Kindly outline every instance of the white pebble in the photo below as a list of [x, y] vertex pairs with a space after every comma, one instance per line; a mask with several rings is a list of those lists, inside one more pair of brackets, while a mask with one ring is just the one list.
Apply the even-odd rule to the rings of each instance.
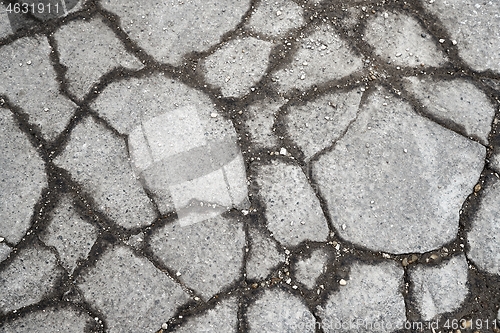
[[283, 147], [281, 148], [279, 153], [281, 154], [279, 155], [287, 155], [287, 151], [286, 148]]
[[444, 43], [445, 41], [445, 39], [439, 39], [439, 43]]
[[339, 283], [341, 286], [345, 286], [347, 283], [347, 281], [343, 279], [340, 279]]
[[213, 118], [215, 118], [219, 115], [217, 113], [213, 112], [212, 111], [211, 116]]
[[166, 329], [168, 329], [168, 324], [167, 323], [163, 323], [161, 326], [161, 328], [165, 330]]

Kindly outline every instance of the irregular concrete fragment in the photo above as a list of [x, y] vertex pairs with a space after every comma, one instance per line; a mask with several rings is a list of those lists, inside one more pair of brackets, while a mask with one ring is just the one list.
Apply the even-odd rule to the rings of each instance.
[[315, 195], [300, 167], [286, 164], [282, 162], [275, 161], [270, 165], [257, 166], [257, 182], [260, 187], [259, 193], [266, 207], [267, 227], [273, 234], [276, 239], [284, 245], [291, 246], [295, 246], [306, 240], [315, 241], [325, 241], [329, 233], [329, 229], [318, 199]]
[[13, 33], [9, 20], [8, 14], [7, 12], [4, 4], [0, 4], [0, 39], [5, 37]]
[[60, 309], [52, 308], [31, 312], [22, 317], [3, 324], [0, 328], [0, 333], [9, 333], [13, 332], [20, 333], [29, 333], [33, 332], [42, 333], [67, 332], [80, 333], [86, 332], [86, 328], [95, 324], [94, 319], [81, 310], [76, 310], [70, 307]]
[[273, 73], [274, 78], [278, 83], [280, 92], [286, 92], [293, 88], [300, 90], [305, 90], [313, 86], [332, 80], [339, 79], [361, 69], [362, 65], [361, 59], [350, 50], [346, 42], [343, 41], [331, 26], [327, 25], [322, 25], [314, 29], [310, 34], [299, 39], [299, 48], [294, 56], [294, 60], [284, 68]]
[[500, 3], [497, 1], [479, 2], [470, 0], [454, 1], [434, 0], [436, 1], [422, 1], [425, 8], [438, 17], [451, 36], [456, 41], [460, 56], [474, 69], [478, 71], [492, 70], [500, 73], [500, 22], [498, 13], [500, 12]]
[[241, 270], [243, 263], [243, 248], [245, 244], [245, 236], [242, 223], [228, 218], [218, 216], [211, 219], [192, 225], [182, 226], [177, 222], [168, 224], [152, 235], [150, 243], [151, 249], [163, 264], [179, 273], [179, 279], [189, 287], [200, 293], [205, 300], [207, 300], [240, 277]]
[[484, 145], [488, 145], [488, 136], [491, 129], [491, 124], [495, 113], [495, 109], [484, 93], [471, 83], [461, 79], [450, 81], [438, 81], [427, 79], [419, 79], [415, 77], [408, 77], [406, 87], [416, 95], [419, 100], [427, 109], [432, 114], [442, 119], [449, 120], [461, 126], [465, 129], [465, 135], [477, 137]]
[[249, 106], [247, 110], [248, 118], [246, 122], [246, 127], [250, 134], [250, 139], [254, 145], [260, 148], [268, 148], [276, 146], [278, 143], [277, 137], [273, 130], [274, 123], [276, 114], [280, 108], [287, 100], [280, 98], [272, 99], [274, 98], [269, 98], [257, 102]]
[[62, 271], [57, 265], [57, 257], [49, 250], [37, 247], [30, 247], [20, 250], [16, 257], [0, 272], [0, 311], [9, 312], [28, 305], [34, 304], [40, 301], [50, 293], [55, 286], [57, 279], [62, 275]]
[[45, 165], [35, 149], [30, 143], [28, 137], [18, 129], [18, 125], [14, 120], [10, 111], [0, 107], [0, 145], [2, 153], [0, 156], [0, 237], [5, 238], [8, 242], [15, 244], [19, 242], [29, 228], [34, 206], [40, 198], [42, 189], [47, 186], [47, 178], [45, 172]]
[[326, 201], [332, 222], [339, 235], [349, 241], [372, 250], [393, 253], [423, 253], [442, 246], [456, 237], [461, 206], [474, 187], [484, 166], [485, 148], [478, 144], [442, 127], [415, 113], [408, 104], [388, 95], [385, 90], [379, 89], [372, 94], [360, 111], [357, 119], [342, 138], [337, 141], [333, 149], [320, 157], [313, 165], [313, 174]]
[[258, 82], [263, 76], [267, 68], [269, 60], [269, 55], [273, 46], [271, 42], [262, 41], [252, 37], [232, 40], [225, 44], [219, 49], [202, 61], [202, 68], [208, 83], [221, 88], [222, 95], [226, 97], [240, 97], [250, 92], [250, 88]]
[[308, 159], [325, 148], [332, 145], [345, 131], [349, 125], [356, 117], [362, 95], [358, 92], [354, 90], [346, 93], [336, 93], [324, 95], [318, 99], [303, 105], [290, 107], [286, 117], [287, 119], [286, 125], [289, 135], [298, 145], [305, 154], [306, 159]]
[[93, 85], [97, 83], [102, 76], [113, 69], [121, 67], [129, 69], [139, 69], [143, 67], [142, 63], [132, 55], [130, 55], [111, 29], [104, 23], [99, 16], [90, 20], [71, 21], [57, 30], [54, 35], [58, 45], [59, 57], [60, 61], [67, 69], [65, 75], [68, 81], [68, 88], [77, 98], [82, 99], [90, 90]]
[[186, 323], [185, 323], [178, 328], [173, 331], [179, 333], [206, 332], [224, 332], [226, 333], [237, 332], [238, 316], [237, 318], [238, 304], [237, 300], [235, 297], [222, 301], [213, 308], [206, 311], [201, 316], [189, 318]]
[[467, 255], [469, 259], [473, 261], [480, 269], [490, 273], [500, 275], [500, 243], [498, 240], [498, 229], [500, 225], [500, 181], [494, 176], [489, 176], [487, 184], [482, 190], [481, 196], [482, 196], [479, 208], [474, 216], [471, 229], [467, 236], [469, 248]]
[[153, 206], [140, 183], [133, 174], [127, 154], [125, 143], [120, 138], [116, 137], [102, 125], [88, 117], [75, 127], [71, 134], [69, 142], [63, 152], [53, 161], [57, 166], [67, 169], [75, 180], [80, 183], [84, 190], [95, 200], [99, 210], [113, 219], [115, 223], [126, 228], [138, 227], [151, 224], [156, 217]]
[[45, 230], [40, 236], [41, 240], [48, 246], [54, 246], [57, 250], [63, 265], [68, 271], [71, 274], [76, 266], [78, 261], [86, 258], [92, 247], [97, 237], [97, 228], [92, 225], [79, 216], [73, 205], [71, 197], [67, 196], [63, 196], [61, 200], [56, 207], [54, 211], [53, 216]]
[[53, 140], [65, 128], [73, 114], [76, 106], [72, 101], [60, 93], [56, 73], [53, 68], [49, 57], [52, 50], [45, 37], [24, 37], [0, 48], [0, 58], [4, 60], [0, 64], [0, 94], [5, 94], [13, 104], [20, 107], [29, 117], [29, 122], [38, 126], [46, 140]]
[[419, 66], [423, 64], [426, 66], [439, 66], [445, 63], [447, 59], [437, 48], [437, 47], [418, 22], [413, 18], [407, 15], [389, 12], [383, 12], [368, 21], [364, 38], [369, 44], [375, 48], [375, 53], [384, 60], [396, 65], [407, 66]]
[[131, 79], [110, 84], [92, 105], [102, 117], [109, 121], [120, 133], [128, 135], [128, 146], [134, 170], [147, 190], [148, 189], [162, 214], [175, 210], [183, 226], [208, 219], [232, 208], [242, 209], [248, 206], [245, 166], [237, 141], [237, 135], [231, 122], [223, 117], [212, 117], [217, 111], [208, 97], [200, 92], [160, 74], [140, 79]]
[[271, 290], [265, 290], [263, 294], [252, 304], [248, 307], [247, 314], [247, 320], [249, 327], [249, 332], [260, 332], [264, 333], [279, 332], [302, 333], [315, 332], [315, 318], [304, 303], [298, 297], [280, 289], [275, 289]]
[[224, 33], [234, 29], [250, 6], [250, 0], [224, 0], [213, 2], [207, 2], [203, 0], [188, 0], [180, 2], [176, 1], [153, 3], [138, 1], [124, 2], [120, 0], [104, 0], [100, 4], [106, 9], [119, 16], [121, 20], [122, 28], [129, 36], [135, 42], [158, 61], [180, 66], [183, 55], [194, 51], [199, 52], [207, 50], [218, 42]]
[[460, 255], [450, 259], [449, 261], [437, 267], [433, 267], [417, 266], [409, 271], [410, 279], [416, 304], [424, 321], [430, 321], [438, 315], [458, 309], [464, 301], [468, 291], [467, 283], [468, 273], [468, 265], [464, 255]]
[[187, 301], [190, 297], [173, 280], [160, 271], [150, 262], [146, 259], [135, 255], [128, 247], [118, 246], [107, 250], [98, 260], [96, 265], [80, 276], [77, 283], [88, 303], [99, 310], [103, 314], [109, 333], [122, 332], [156, 332], [162, 322], [173, 315], [177, 308]]
[[12, 250], [12, 248], [6, 244], [4, 243], [0, 243], [0, 263], [6, 259], [7, 259]]
[[316, 283], [317, 278], [322, 274], [326, 272], [327, 266], [326, 266], [328, 259], [328, 254], [324, 249], [320, 249], [312, 252], [310, 258], [302, 258], [297, 261], [294, 265], [295, 275], [297, 281], [303, 284], [309, 289], [313, 289]]
[[[494, 152], [490, 159], [489, 164], [489, 165], [495, 172], [500, 173], [500, 151], [495, 151], [497, 152]], [[498, 147], [497, 149], [499, 149]]]
[[318, 314], [321, 318], [322, 327], [325, 333], [336, 332], [391, 332], [403, 328], [406, 320], [406, 312], [404, 300], [401, 292], [404, 272], [402, 268], [391, 262], [385, 262], [372, 265], [354, 262], [351, 266], [349, 277], [344, 286], [340, 287], [339, 291], [332, 293], [329, 297], [324, 307], [318, 307]]
[[303, 12], [303, 8], [291, 1], [281, 0], [277, 1], [271, 0], [264, 0], [259, 3], [250, 17], [246, 26], [256, 33], [276, 37], [282, 36], [292, 29], [295, 29], [305, 24], [305, 21], [302, 16]]
[[285, 261], [285, 255], [280, 252], [275, 242], [261, 234], [257, 229], [252, 228], [249, 230], [250, 242], [251, 242], [249, 255], [246, 264], [246, 273], [248, 279], [262, 280], [266, 278], [276, 266]]

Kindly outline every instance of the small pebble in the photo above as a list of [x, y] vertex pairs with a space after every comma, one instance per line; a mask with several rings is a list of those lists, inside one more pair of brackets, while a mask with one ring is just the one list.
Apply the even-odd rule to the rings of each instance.
[[282, 155], [287, 155], [287, 151], [286, 148], [282, 147], [280, 150], [279, 154]]
[[276, 14], [278, 16], [279, 16], [283, 13], [281, 11], [277, 11]]
[[341, 279], [340, 278], [339, 283], [341, 286], [345, 286], [347, 283], [347, 281], [343, 279]]
[[474, 192], [476, 193], [480, 191], [482, 187], [481, 188], [481, 184], [476, 184], [474, 188]]
[[4, 238], [2, 237], [0, 237], [0, 242], [3, 242], [4, 240]]
[[441, 43], [441, 44], [445, 42], [445, 39], [439, 39], [439, 43]]
[[452, 40], [452, 44], [455, 45], [457, 45], [457, 41], [456, 40]]
[[211, 116], [213, 118], [215, 118], [219, 115], [217, 113], [213, 112], [212, 111]]
[[167, 323], [163, 323], [161, 326], [161, 328], [165, 330], [168, 329], [168, 324]]

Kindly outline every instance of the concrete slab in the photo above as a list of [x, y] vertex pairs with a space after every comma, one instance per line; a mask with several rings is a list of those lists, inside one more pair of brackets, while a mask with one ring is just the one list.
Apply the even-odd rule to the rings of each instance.
[[2, 150], [0, 161], [0, 237], [13, 244], [18, 243], [24, 236], [31, 224], [34, 206], [40, 200], [42, 191], [47, 186], [47, 177], [45, 173], [45, 163], [30, 142], [28, 136], [21, 132], [10, 110], [0, 107], [0, 139]]
[[246, 27], [258, 34], [266, 35], [272, 37], [277, 37], [285, 35], [289, 30], [298, 28], [304, 25], [305, 21], [303, 17], [303, 8], [297, 4], [293, 2], [281, 0], [277, 1], [265, 0], [259, 3], [247, 22]]
[[52, 140], [56, 138], [67, 125], [77, 106], [69, 99], [60, 93], [56, 74], [49, 58], [52, 49], [45, 37], [26, 37], [17, 40], [12, 43], [0, 48], [0, 58], [4, 59], [0, 65], [0, 94], [6, 95], [14, 105], [19, 106], [29, 117], [29, 122], [39, 127], [45, 139]]
[[164, 321], [173, 315], [177, 308], [186, 302], [189, 298], [188, 294], [184, 292], [182, 288], [145, 258], [136, 256], [129, 248], [122, 246], [117, 246], [106, 250], [94, 266], [87, 270], [78, 278], [77, 283], [85, 298], [90, 304], [101, 312], [107, 324], [107, 328], [110, 333], [121, 332], [156, 332]]
[[384, 89], [378, 89], [370, 95], [367, 102], [361, 109], [357, 120], [331, 150], [322, 155], [313, 165], [313, 172], [328, 206], [330, 216], [339, 236], [358, 245], [377, 251], [396, 253], [426, 252], [440, 247], [454, 239], [457, 235], [460, 209], [467, 196], [472, 192], [484, 165], [485, 148], [416, 114], [408, 104], [388, 94]]
[[285, 246], [295, 246], [302, 242], [307, 240], [314, 241], [325, 241], [329, 233], [329, 229], [318, 199], [307, 181], [306, 177], [302, 171], [298, 166], [290, 165], [276, 161], [269, 165], [256, 166], [257, 170], [257, 182], [260, 188], [259, 194], [265, 206], [265, 213], [267, 221], [267, 227], [272, 233], [275, 239]]
[[280, 264], [285, 262], [285, 255], [281, 249], [277, 246], [276, 242], [264, 235], [255, 228], [250, 228], [249, 233], [250, 249], [246, 265], [246, 275], [248, 279], [255, 280], [262, 280], [266, 279], [273, 269]]
[[326, 266], [329, 256], [328, 252], [322, 249], [319, 249], [312, 252], [309, 257], [300, 259], [293, 265], [293, 269], [295, 272], [295, 277], [297, 281], [305, 285], [308, 289], [312, 289], [316, 286], [316, 281], [319, 276], [327, 271], [327, 266]]

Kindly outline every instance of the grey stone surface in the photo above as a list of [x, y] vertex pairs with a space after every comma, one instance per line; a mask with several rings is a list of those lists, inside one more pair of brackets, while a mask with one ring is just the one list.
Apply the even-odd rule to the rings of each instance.
[[500, 3], [497, 1], [480, 2], [468, 0], [453, 2], [441, 0], [436, 0], [432, 2], [422, 1], [425, 8], [438, 17], [453, 39], [456, 40], [456, 46], [459, 51], [459, 55], [474, 69], [479, 71], [490, 70], [500, 73], [500, 22], [499, 17], [500, 7]]
[[0, 48], [0, 56], [3, 60], [0, 64], [0, 94], [5, 94], [13, 104], [18, 105], [29, 117], [29, 121], [39, 127], [45, 139], [52, 140], [65, 128], [73, 114], [76, 106], [73, 102], [59, 92], [59, 86], [56, 78], [56, 74], [51, 64], [49, 56], [52, 50], [45, 37], [26, 37], [17, 40], [12, 43]]
[[59, 253], [59, 257], [64, 268], [71, 274], [76, 266], [79, 260], [85, 259], [90, 251], [97, 237], [98, 232], [97, 228], [80, 217], [74, 208], [71, 197], [64, 196], [54, 210], [53, 216], [48, 225], [45, 231], [40, 237], [46, 245], [55, 247]]
[[11, 253], [12, 249], [11, 247], [2, 242], [0, 242], [0, 262], [1, 262], [8, 258], [9, 254]]
[[322, 320], [322, 327], [325, 333], [336, 332], [390, 332], [403, 327], [406, 319], [404, 299], [402, 295], [403, 273], [403, 268], [398, 266], [394, 263], [386, 262], [370, 265], [356, 262], [351, 265], [349, 277], [345, 286], [340, 286], [338, 291], [331, 294], [324, 307], [318, 307], [318, 314]]
[[65, 332], [82, 333], [86, 332], [86, 327], [92, 327], [91, 324], [95, 320], [81, 310], [77, 310], [67, 307], [68, 308], [56, 309], [52, 309], [50, 308], [29, 313], [25, 316], [3, 324], [0, 328], [0, 333], [10, 333], [14, 332], [19, 333], [29, 333], [33, 332], [46, 333], [61, 333]]
[[313, 172], [328, 206], [332, 222], [341, 237], [358, 245], [374, 250], [392, 253], [425, 252], [439, 247], [455, 238], [458, 230], [459, 211], [466, 197], [472, 192], [484, 165], [485, 148], [416, 114], [407, 103], [388, 95], [383, 88], [372, 93], [360, 111], [357, 120], [336, 144], [332, 151], [325, 153], [313, 166]]
[[269, 148], [278, 145], [278, 139], [273, 130], [276, 114], [279, 110], [279, 109], [287, 100], [277, 97], [279, 98], [270, 98], [258, 101], [249, 106], [247, 110], [246, 110], [248, 118], [246, 122], [246, 127], [250, 135], [250, 139], [255, 146], [261, 148]]
[[34, 206], [40, 198], [42, 190], [47, 186], [47, 178], [45, 174], [45, 164], [29, 141], [28, 137], [18, 129], [18, 125], [14, 120], [13, 116], [10, 111], [4, 108], [0, 107], [0, 145], [2, 153], [0, 159], [0, 237], [5, 238], [8, 242], [15, 243], [19, 242], [27, 230], [30, 226]]
[[468, 293], [467, 279], [468, 277], [468, 265], [464, 255], [460, 255], [454, 257], [437, 267], [427, 267], [419, 265], [409, 270], [409, 275], [413, 291], [416, 304], [424, 321], [429, 321], [438, 315], [458, 309], [465, 299]]
[[274, 268], [281, 263], [285, 262], [285, 255], [280, 250], [275, 242], [259, 232], [258, 229], [250, 228], [249, 233], [249, 239], [251, 243], [250, 250], [246, 264], [246, 274], [248, 279], [261, 280], [265, 279], [271, 272], [273, 268]]
[[467, 255], [469, 259], [481, 269], [492, 274], [500, 275], [500, 244], [498, 240], [497, 231], [500, 224], [500, 182], [495, 176], [490, 176], [490, 183], [484, 187], [479, 208], [472, 221], [472, 225], [467, 237], [469, 248]]
[[119, 16], [122, 23], [122, 28], [129, 36], [135, 42], [158, 61], [180, 66], [183, 55], [194, 51], [198, 52], [205, 51], [218, 42], [223, 35], [236, 27], [250, 6], [250, 0], [225, 0], [214, 2], [209, 2], [198, 0], [175, 1], [158, 3], [151, 3], [139, 1], [125, 2], [118, 0], [105, 0], [100, 3], [104, 8]]
[[295, 277], [297, 281], [303, 284], [309, 289], [313, 289], [319, 276], [327, 271], [328, 254], [324, 249], [320, 249], [312, 252], [309, 258], [302, 258], [297, 261], [294, 265]]
[[341, 78], [361, 69], [362, 65], [361, 59], [350, 50], [347, 43], [341, 39], [336, 31], [330, 25], [321, 25], [308, 34], [299, 39], [297, 52], [295, 54], [292, 62], [284, 68], [277, 71], [272, 74], [278, 85], [278, 89], [282, 92], [286, 92], [293, 88], [300, 90], [305, 90], [314, 85]]
[[85, 298], [91, 305], [99, 310], [103, 315], [110, 333], [121, 332], [156, 332], [164, 321], [175, 313], [177, 308], [189, 299], [188, 294], [183, 291], [181, 287], [146, 259], [135, 255], [128, 247], [117, 246], [106, 251], [98, 261], [96, 265], [81, 275], [77, 283]]
[[128, 134], [128, 146], [134, 171], [145, 188], [149, 190], [161, 213], [164, 214], [175, 210], [183, 225], [193, 224], [217, 215], [230, 208], [244, 208], [248, 206], [245, 168], [233, 125], [219, 114], [207, 96], [183, 84], [166, 78], [162, 75], [154, 75], [143, 79], [131, 79], [111, 84], [93, 104], [93, 107], [121, 133]]
[[13, 33], [9, 20], [9, 18], [6, 9], [6, 5], [8, 5], [2, 2], [0, 5], [0, 38], [3, 38]]
[[72, 178], [79, 182], [85, 191], [89, 193], [96, 202], [100, 211], [113, 219], [115, 223], [126, 228], [138, 227], [150, 224], [156, 218], [151, 201], [147, 196], [139, 181], [134, 174], [131, 168], [126, 149], [125, 142], [92, 118], [88, 117], [73, 129], [68, 143], [64, 150], [54, 161], [57, 166], [67, 169], [71, 174]]
[[207, 82], [212, 85], [220, 88], [223, 96], [228, 97], [240, 97], [250, 92], [250, 88], [258, 82], [263, 77], [268, 65], [270, 52], [273, 46], [271, 42], [264, 41], [251, 37], [229, 41], [202, 61], [202, 66]]
[[290, 29], [299, 28], [306, 22], [303, 18], [303, 8], [292, 1], [281, 0], [277, 1], [271, 0], [264, 0], [259, 3], [248, 21], [246, 26], [251, 30], [257, 33], [275, 37], [284, 36]]
[[319, 201], [309, 184], [302, 170], [298, 166], [288, 165], [282, 162], [276, 161], [269, 165], [258, 166], [257, 173], [257, 182], [260, 188], [259, 193], [266, 207], [265, 215], [266, 215], [268, 229], [273, 233], [274, 238], [284, 245], [289, 246], [295, 246], [305, 240], [318, 241], [325, 241], [329, 232], [327, 222], [321, 209]]
[[35, 247], [29, 247], [19, 251], [16, 256], [0, 273], [0, 311], [9, 312], [39, 302], [51, 292], [55, 286], [56, 281], [61, 275], [62, 271], [57, 265], [57, 258], [53, 253], [46, 249]]
[[500, 152], [494, 152], [490, 160], [489, 166], [498, 173], [500, 173]]
[[[123, 45], [117, 38], [112, 30], [104, 23], [100, 17], [90, 20], [72, 21], [58, 29], [54, 34], [58, 47], [60, 61], [67, 69], [65, 75], [68, 81], [68, 85], [70, 92], [74, 94], [78, 99], [82, 99], [90, 90], [93, 85], [97, 83], [102, 76], [113, 69], [121, 67], [129, 69], [139, 69], [143, 67], [142, 63], [132, 55], [128, 53]], [[97, 34], [100, 38], [96, 38]]]
[[287, 130], [289, 135], [297, 144], [303, 152], [307, 160], [325, 148], [330, 146], [341, 137], [351, 122], [355, 120], [361, 99], [362, 94], [359, 91], [353, 90], [349, 92], [334, 93], [325, 95], [316, 100], [303, 105], [290, 107], [287, 113]]
[[177, 222], [166, 225], [151, 237], [150, 245], [153, 252], [160, 260], [164, 264], [175, 271], [181, 281], [191, 288], [200, 293], [205, 300], [209, 299], [223, 288], [240, 278], [243, 264], [243, 248], [245, 244], [245, 237], [242, 222], [218, 216], [193, 225], [182, 226]]
[[213, 308], [208, 310], [199, 316], [188, 319], [186, 323], [173, 331], [177, 333], [190, 333], [195, 332], [214, 333], [225, 332], [229, 333], [233, 332], [237, 332], [238, 316], [237, 318], [238, 304], [237, 300], [235, 297], [222, 301]]
[[[280, 289], [275, 289], [271, 290], [266, 290], [254, 303], [250, 305], [247, 311], [247, 320], [249, 327], [249, 332], [275, 333], [282, 332], [298, 333], [315, 332], [315, 318], [303, 302], [298, 297]], [[281, 306], [276, 306], [278, 304]]]
[[488, 136], [491, 129], [491, 124], [495, 113], [495, 109], [484, 93], [471, 83], [461, 79], [450, 81], [440, 81], [428, 79], [421, 79], [414, 77], [407, 77], [407, 88], [416, 95], [419, 100], [427, 109], [431, 114], [443, 119], [452, 121], [465, 129], [465, 134], [469, 136], [473, 136], [480, 139], [481, 143], [487, 145], [488, 141]]
[[375, 48], [375, 53], [383, 59], [395, 65], [408, 66], [414, 67], [423, 64], [426, 66], [439, 66], [445, 63], [447, 59], [442, 52], [438, 50], [437, 46], [428, 34], [414, 18], [407, 15], [388, 12], [383, 12], [368, 21], [364, 39]]

